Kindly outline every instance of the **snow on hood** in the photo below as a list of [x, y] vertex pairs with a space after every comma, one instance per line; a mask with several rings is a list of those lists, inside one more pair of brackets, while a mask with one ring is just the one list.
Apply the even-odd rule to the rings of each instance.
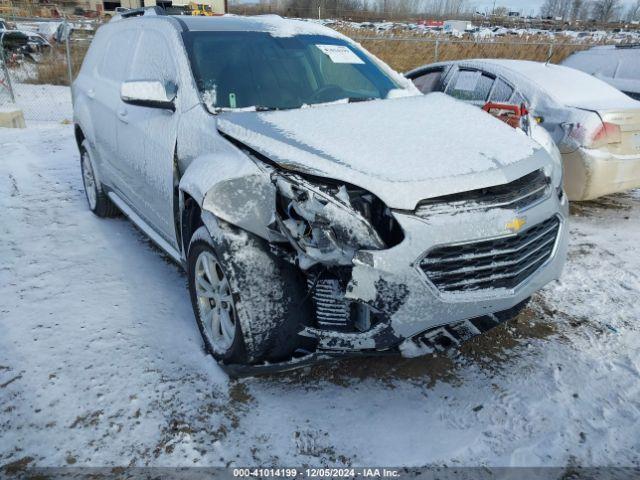
[[347, 182], [371, 191], [393, 208], [412, 210], [420, 200], [508, 182], [545, 165], [550, 161], [539, 145], [527, 137], [477, 108], [452, 99], [444, 94], [435, 93], [425, 96], [373, 101], [361, 103], [319, 106], [314, 108], [274, 112], [224, 112], [218, 117], [218, 129], [286, 168]]

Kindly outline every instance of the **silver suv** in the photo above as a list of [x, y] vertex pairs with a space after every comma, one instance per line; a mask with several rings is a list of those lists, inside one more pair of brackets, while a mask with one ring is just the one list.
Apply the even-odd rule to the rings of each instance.
[[75, 129], [89, 208], [99, 216], [110, 216], [120, 210], [187, 271], [192, 305], [207, 351], [226, 365], [255, 365], [293, 360], [295, 365], [321, 357], [396, 352], [413, 355], [453, 345], [516, 315], [532, 294], [560, 275], [566, 252], [568, 214], [559, 161], [526, 136], [473, 107], [440, 94], [420, 95], [410, 82], [345, 37], [326, 27], [271, 16], [202, 18], [164, 16], [148, 10], [129, 12], [99, 29], [73, 87]]

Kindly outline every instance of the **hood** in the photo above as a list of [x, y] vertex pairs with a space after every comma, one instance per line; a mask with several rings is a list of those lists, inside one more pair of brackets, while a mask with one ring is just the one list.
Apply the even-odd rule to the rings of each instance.
[[228, 112], [220, 114], [217, 122], [219, 131], [267, 157], [284, 168], [347, 182], [372, 192], [391, 208], [413, 210], [420, 200], [506, 183], [549, 164], [550, 158], [533, 140], [477, 108], [452, 99], [444, 94], [435, 93], [423, 96], [348, 104], [333, 104], [295, 110], [270, 112]]

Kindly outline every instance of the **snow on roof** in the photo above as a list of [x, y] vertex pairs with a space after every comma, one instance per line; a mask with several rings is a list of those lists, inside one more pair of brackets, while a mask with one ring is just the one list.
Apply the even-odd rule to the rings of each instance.
[[516, 60], [505, 60], [492, 59], [479, 61], [505, 69], [524, 77], [539, 87], [549, 95], [564, 105], [597, 109], [604, 108], [616, 108], [634, 101], [620, 91], [605, 82], [579, 70], [558, 65], [539, 62]]
[[180, 20], [184, 22], [191, 31], [242, 31], [265, 32], [277, 37], [289, 37], [297, 35], [321, 35], [339, 38], [346, 38], [341, 34], [334, 30], [314, 22], [301, 20], [289, 20], [276, 15], [245, 16], [226, 15], [217, 17], [199, 17], [179, 16]]

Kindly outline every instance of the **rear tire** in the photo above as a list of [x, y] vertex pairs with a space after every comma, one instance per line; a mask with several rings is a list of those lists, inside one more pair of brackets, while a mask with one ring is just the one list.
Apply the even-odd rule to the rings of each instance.
[[96, 215], [103, 218], [116, 216], [119, 212], [117, 208], [108, 197], [105, 192], [95, 173], [95, 164], [92, 158], [87, 140], [83, 140], [80, 148], [81, 158], [81, 169], [85, 194], [90, 210]]

